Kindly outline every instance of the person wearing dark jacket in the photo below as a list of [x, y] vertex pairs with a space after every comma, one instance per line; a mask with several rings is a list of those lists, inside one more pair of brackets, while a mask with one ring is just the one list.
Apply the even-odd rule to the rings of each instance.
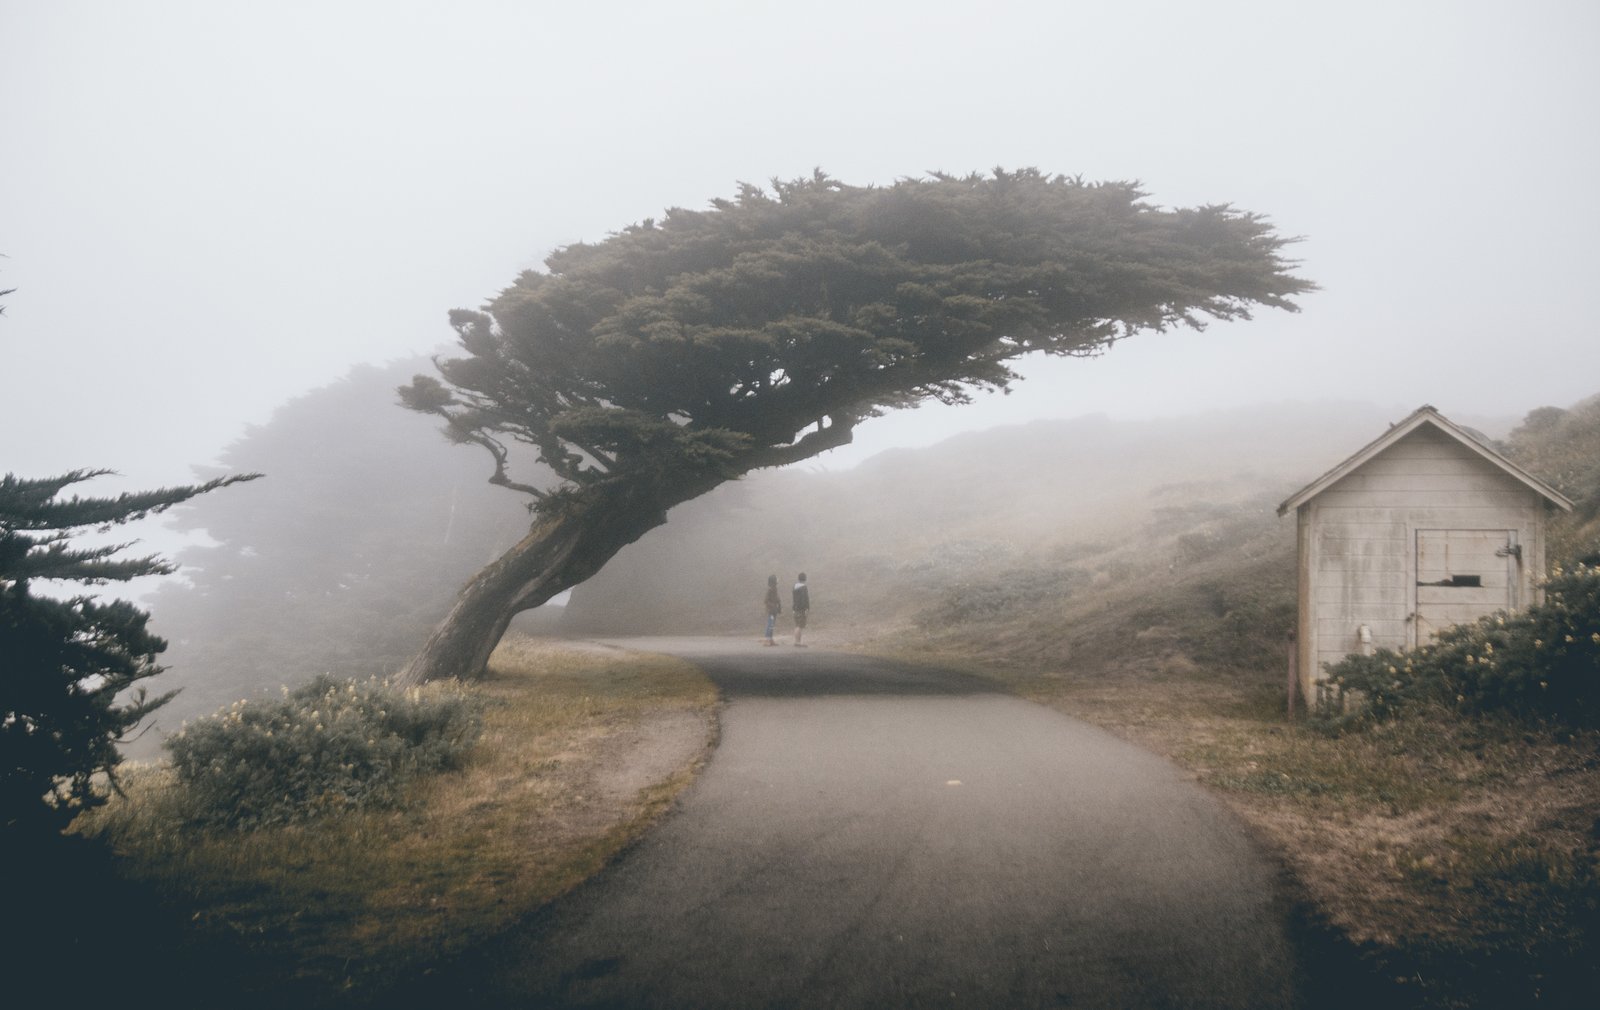
[[792, 593], [792, 609], [795, 626], [794, 646], [802, 646], [802, 638], [806, 625], [810, 606], [808, 588], [806, 582], [806, 573], [800, 572]]
[[773, 639], [776, 618], [781, 611], [781, 604], [776, 575], [769, 575], [765, 598], [766, 622], [763, 644], [767, 646], [772, 646], [776, 644]]

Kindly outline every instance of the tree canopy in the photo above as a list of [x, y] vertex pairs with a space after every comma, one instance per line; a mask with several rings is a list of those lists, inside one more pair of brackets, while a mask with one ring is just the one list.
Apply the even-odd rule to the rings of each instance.
[[[1281, 239], [1262, 217], [1223, 205], [1171, 210], [1150, 205], [1135, 183], [1096, 183], [1030, 171], [908, 180], [883, 188], [848, 186], [823, 175], [764, 188], [750, 186], [702, 211], [674, 210], [594, 244], [577, 244], [551, 254], [544, 272], [526, 271], [484, 310], [450, 314], [466, 356], [439, 362], [443, 382], [421, 375], [401, 391], [406, 406], [444, 416], [453, 438], [483, 446], [496, 457], [495, 482], [522, 490], [550, 509], [578, 490], [664, 471], [710, 471], [727, 476], [795, 461], [847, 442], [862, 419], [921, 401], [963, 402], [976, 390], [1005, 388], [1017, 377], [1009, 364], [1024, 354], [1088, 355], [1138, 331], [1248, 317], [1253, 305], [1295, 309], [1291, 297], [1313, 286], [1290, 274]], [[507, 440], [530, 443], [566, 485], [557, 491], [517, 481], [505, 465]]]
[[[253, 426], [219, 455], [219, 467], [200, 476], [253, 471], [272, 474], [244, 495], [207, 495], [169, 512], [168, 526], [185, 532], [204, 532], [207, 542], [186, 546], [175, 555], [184, 577], [166, 581], [149, 599], [153, 628], [171, 641], [163, 683], [182, 687], [183, 693], [154, 717], [165, 728], [210, 713], [234, 700], [329, 673], [342, 678], [384, 675], [403, 665], [447, 611], [457, 587], [518, 539], [527, 529], [527, 513], [516, 498], [483, 482], [478, 460], [437, 437], [426, 418], [394, 410], [392, 389], [429, 361], [419, 356], [379, 366], [359, 366], [338, 380], [280, 405], [265, 424]], [[137, 755], [158, 753], [152, 738], [132, 750]]]
[[[123, 494], [113, 498], [60, 497], [66, 489], [109, 471], [80, 469], [54, 478], [26, 479], [7, 474], [0, 481], [0, 773], [0, 832], [6, 837], [32, 837], [65, 827], [80, 811], [102, 801], [96, 776], [112, 774], [120, 759], [115, 746], [123, 735], [168, 698], [150, 698], [138, 683], [161, 672], [155, 660], [166, 644], [147, 629], [148, 614], [124, 600], [103, 601], [88, 593], [62, 598], [34, 593], [31, 583], [42, 580], [96, 586], [174, 570], [158, 557], [118, 558], [125, 544], [78, 547], [71, 542], [80, 532], [121, 524], [160, 511], [192, 497], [257, 475], [218, 478], [202, 485]], [[130, 700], [117, 700], [132, 687]]]
[[[1170, 210], [1148, 203], [1137, 185], [997, 170], [994, 174], [907, 179], [887, 187], [851, 187], [823, 175], [740, 191], [702, 211], [673, 210], [597, 242], [560, 249], [478, 311], [455, 310], [450, 317], [465, 355], [436, 362], [442, 380], [420, 375], [399, 391], [404, 406], [443, 417], [450, 438], [487, 449], [495, 464], [490, 481], [530, 495], [537, 517], [528, 537], [466, 585], [446, 619], [402, 674], [408, 681], [480, 673], [511, 616], [589, 578], [622, 547], [664, 522], [667, 510], [750, 470], [793, 463], [847, 443], [862, 420], [923, 401], [965, 402], [978, 390], [1006, 389], [1017, 377], [1011, 363], [1026, 354], [1088, 355], [1136, 332], [1247, 317], [1254, 306], [1294, 309], [1293, 297], [1312, 288], [1282, 255], [1285, 242], [1261, 216], [1222, 205]], [[556, 481], [537, 484], [515, 472], [510, 449], [530, 445]]]

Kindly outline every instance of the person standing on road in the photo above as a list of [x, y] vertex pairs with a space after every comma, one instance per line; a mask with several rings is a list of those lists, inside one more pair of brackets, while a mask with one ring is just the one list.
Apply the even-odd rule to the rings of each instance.
[[769, 646], [775, 646], [773, 638], [774, 634], [776, 618], [781, 611], [781, 603], [776, 574], [769, 576], [765, 599], [766, 621], [764, 645]]
[[805, 572], [800, 572], [792, 592], [792, 609], [795, 628], [794, 645], [798, 647], [803, 645], [802, 640], [803, 633], [806, 627], [809, 609], [809, 595]]

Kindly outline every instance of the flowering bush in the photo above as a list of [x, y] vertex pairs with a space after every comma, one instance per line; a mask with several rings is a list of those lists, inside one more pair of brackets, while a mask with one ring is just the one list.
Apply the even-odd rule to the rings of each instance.
[[482, 731], [482, 701], [461, 689], [444, 685], [398, 690], [381, 681], [339, 681], [326, 674], [270, 703], [243, 701], [188, 726], [167, 741], [189, 816], [199, 823], [247, 828], [295, 821], [331, 811], [398, 803], [405, 785], [423, 774], [457, 766]]
[[[1323, 719], [1338, 724], [1357, 718], [1383, 719], [1418, 703], [1437, 702], [1470, 711], [1501, 710], [1583, 726], [1600, 725], [1600, 567], [1580, 563], [1569, 570], [1558, 569], [1546, 584], [1544, 602], [1512, 615], [1500, 614], [1443, 630], [1432, 643], [1405, 654], [1382, 648], [1371, 656], [1352, 656], [1328, 667], [1335, 703], [1324, 706]], [[1362, 699], [1357, 712], [1346, 712], [1341, 696], [1352, 692]]]

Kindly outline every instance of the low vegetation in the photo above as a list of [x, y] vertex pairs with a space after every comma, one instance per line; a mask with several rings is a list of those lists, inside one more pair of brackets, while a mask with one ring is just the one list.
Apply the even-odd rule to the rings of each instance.
[[[205, 484], [97, 498], [65, 493], [110, 471], [78, 470], [42, 479], [0, 474], [0, 656], [5, 661], [0, 686], [0, 856], [38, 845], [46, 846], [80, 814], [102, 804], [123, 759], [116, 743], [171, 697], [146, 695], [147, 682], [163, 671], [156, 661], [167, 643], [147, 629], [149, 614], [126, 601], [97, 599], [90, 588], [174, 571], [160, 557], [119, 557], [128, 545], [84, 543], [85, 536], [110, 530], [254, 475], [218, 478]], [[36, 581], [54, 588], [40, 593]]]
[[[804, 567], [812, 574], [819, 645], [851, 637], [867, 646], [963, 666], [1168, 756], [1231, 805], [1292, 872], [1321, 970], [1316, 989], [1374, 1007], [1589, 1006], [1600, 984], [1600, 732], [1593, 721], [1600, 500], [1600, 399], [1565, 411], [1537, 411], [1506, 442], [1514, 457], [1563, 489], [1580, 507], [1549, 534], [1550, 556], [1565, 565], [1540, 610], [1459, 630], [1432, 651], [1380, 656], [1340, 674], [1368, 703], [1320, 720], [1286, 713], [1286, 635], [1294, 623], [1294, 531], [1273, 509], [1305, 476], [1302, 431], [1236, 473], [1215, 449], [1263, 431], [1260, 417], [1128, 432], [1105, 421], [1064, 424], [1049, 451], [976, 438], [926, 459], [902, 454], [855, 474], [782, 474], [739, 483], [674, 515], [673, 524], [628, 550], [574, 602], [578, 623], [624, 613], [642, 630], [753, 630], [766, 574]], [[494, 933], [594, 871], [662, 808], [708, 743], [713, 690], [681, 663], [559, 650], [510, 640], [475, 693], [483, 737], [452, 769], [416, 780], [369, 807], [350, 802], [362, 789], [335, 785], [351, 755], [329, 763], [296, 805], [328, 816], [253, 815], [249, 831], [198, 815], [169, 769], [137, 768], [125, 795], [85, 818], [80, 830], [113, 846], [122, 873], [186, 920], [175, 927], [191, 962], [282, 1000], [382, 1002], [386, 982]], [[1375, 427], [1361, 418], [1355, 434], [1318, 421], [1332, 459]], [[324, 715], [327, 683], [296, 703]], [[1041, 454], [1072, 465], [1028, 468]], [[610, 769], [644, 769], [620, 781]]]
[[[1565, 563], [1550, 579], [1544, 606], [1455, 629], [1431, 649], [1351, 660], [1334, 672], [1363, 702], [1315, 717], [1287, 717], [1286, 638], [1294, 617], [1292, 533], [1261, 506], [1271, 495], [1150, 509], [1135, 538], [1143, 550], [1036, 548], [1036, 556], [1060, 556], [1062, 594], [1017, 593], [985, 621], [955, 622], [944, 600], [930, 603], [927, 619], [873, 638], [879, 646], [957, 662], [1000, 681], [1018, 693], [1090, 721], [1169, 757], [1226, 800], [1290, 869], [1304, 904], [1304, 923], [1320, 966], [1319, 991], [1375, 1007], [1591, 1006], [1600, 987], [1600, 729], [1594, 724], [1600, 666], [1600, 576], [1593, 565], [1600, 500], [1600, 401], [1530, 419], [1539, 430], [1513, 433], [1511, 449], [1579, 503], [1550, 533], [1553, 555]], [[1028, 585], [1001, 577], [987, 593]], [[1539, 471], [1541, 458], [1558, 461], [1562, 469]], [[963, 585], [963, 597], [985, 599], [985, 592]]]
[[378, 680], [341, 682], [324, 674], [291, 691], [285, 687], [282, 700], [261, 702], [239, 701], [222, 712], [187, 726], [167, 741], [185, 820], [198, 825], [246, 829], [292, 823], [361, 809], [398, 806], [413, 783], [430, 774], [459, 767], [483, 731], [483, 697], [455, 683], [401, 690]]
[[[1296, 614], [1294, 527], [1275, 507], [1298, 487], [1394, 419], [1357, 408], [1285, 408], [1135, 425], [1090, 418], [963, 436], [929, 451], [889, 453], [849, 473], [780, 474], [749, 479], [674, 512], [672, 525], [637, 543], [575, 594], [572, 617], [592, 628], [616, 614], [670, 631], [753, 629], [765, 574], [803, 567], [811, 577], [816, 642], [852, 638], [864, 648], [914, 655], [984, 673], [1023, 695], [1099, 724], [1174, 759], [1235, 808], [1299, 881], [1309, 929], [1336, 970], [1323, 989], [1345, 994], [1359, 977], [1374, 985], [1351, 1000], [1378, 1006], [1590, 1006], [1599, 983], [1600, 743], [1593, 724], [1596, 599], [1578, 564], [1600, 545], [1600, 397], [1567, 409], [1541, 408], [1505, 437], [1504, 451], [1578, 504], [1547, 533], [1547, 557], [1565, 565], [1542, 612], [1462, 630], [1433, 656], [1382, 657], [1349, 683], [1372, 702], [1323, 721], [1287, 716], [1287, 642]], [[1437, 677], [1418, 677], [1418, 662], [1433, 663]]]
[[528, 515], [518, 500], [485, 482], [477, 459], [437, 437], [428, 421], [395, 408], [394, 388], [430, 362], [425, 356], [378, 366], [360, 366], [337, 381], [280, 405], [265, 424], [253, 426], [220, 453], [220, 465], [231, 471], [259, 471], [270, 476], [238, 492], [198, 498], [173, 511], [167, 525], [192, 535], [174, 557], [182, 573], [147, 597], [155, 631], [170, 641], [162, 687], [182, 690], [155, 718], [159, 728], [127, 749], [135, 759], [157, 759], [159, 737], [243, 697], [273, 697], [283, 680], [295, 686], [323, 671], [345, 680], [385, 675], [401, 666], [448, 609], [456, 591], [485, 558], [499, 553], [525, 533]]
[[1338, 692], [1322, 718], [1333, 727], [1406, 716], [1423, 707], [1434, 706], [1474, 713], [1507, 712], [1529, 719], [1582, 727], [1600, 727], [1600, 569], [1580, 561], [1568, 569], [1557, 568], [1545, 585], [1544, 600], [1516, 614], [1494, 616], [1443, 630], [1433, 643], [1405, 653], [1380, 648], [1371, 656], [1351, 655], [1327, 671]]
[[1167, 667], [1108, 676], [1065, 670], [990, 670], [1020, 693], [1103, 727], [1173, 759], [1228, 803], [1290, 869], [1304, 903], [1307, 931], [1333, 994], [1368, 985], [1361, 1002], [1377, 1007], [1587, 1006], [1600, 981], [1600, 824], [1600, 733], [1532, 723], [1506, 716], [1466, 716], [1442, 706], [1332, 734], [1305, 719], [1287, 720], [1282, 695], [1266, 678], [1239, 682], [1201, 665]]
[[[134, 766], [124, 795], [84, 820], [83, 833], [110, 844], [125, 875], [192, 922], [177, 937], [187, 957], [186, 976], [195, 986], [225, 970], [230, 1005], [379, 1001], [394, 979], [497, 933], [594, 873], [642, 830], [687, 783], [714, 734], [715, 690], [698, 672], [678, 661], [606, 651], [573, 651], [516, 638], [497, 651], [489, 678], [466, 694], [413, 696], [410, 715], [396, 713], [393, 699], [367, 686], [325, 683], [298, 692], [259, 719], [248, 704], [223, 716], [239, 739], [225, 743], [220, 732], [191, 727], [176, 766]], [[439, 740], [465, 741], [481, 710], [481, 735], [475, 747], [444, 762], [450, 770], [415, 777], [378, 805], [346, 802], [347, 773], [324, 765], [322, 751], [342, 709], [351, 725], [372, 717], [400, 735], [416, 730], [424, 750], [449, 751]], [[202, 781], [200, 801], [183, 786], [196, 761], [255, 760], [261, 747], [288, 747], [269, 759], [279, 769], [322, 766], [317, 787], [299, 791], [318, 816], [267, 815], [258, 803], [243, 825], [194, 815], [232, 794], [234, 780]], [[315, 710], [325, 729], [299, 726]], [[345, 747], [343, 765], [358, 759]], [[386, 717], [367, 709], [388, 705]]]
[[[1291, 871], [1303, 905], [1303, 921], [1321, 992], [1379, 1007], [1589, 1006], [1600, 977], [1600, 732], [1497, 713], [1464, 713], [1455, 706], [1412, 706], [1403, 718], [1345, 724], [1337, 733], [1305, 716], [1287, 718], [1282, 662], [1240, 670], [1217, 662], [1231, 644], [1247, 655], [1269, 650], [1270, 637], [1244, 633], [1249, 624], [1213, 614], [1220, 601], [1239, 600], [1244, 613], [1257, 612], [1253, 579], [1230, 582], [1199, 574], [1192, 580], [1178, 576], [1163, 592], [1098, 610], [1086, 600], [1064, 618], [1060, 639], [1089, 639], [1059, 662], [1041, 662], [1039, 641], [992, 626], [983, 646], [969, 630], [965, 648], [953, 633], [936, 641], [889, 636], [894, 652], [959, 663], [1023, 696], [1092, 722], [1170, 758], [1229, 804]], [[1091, 644], [1103, 635], [1123, 648], [1100, 651]]]

